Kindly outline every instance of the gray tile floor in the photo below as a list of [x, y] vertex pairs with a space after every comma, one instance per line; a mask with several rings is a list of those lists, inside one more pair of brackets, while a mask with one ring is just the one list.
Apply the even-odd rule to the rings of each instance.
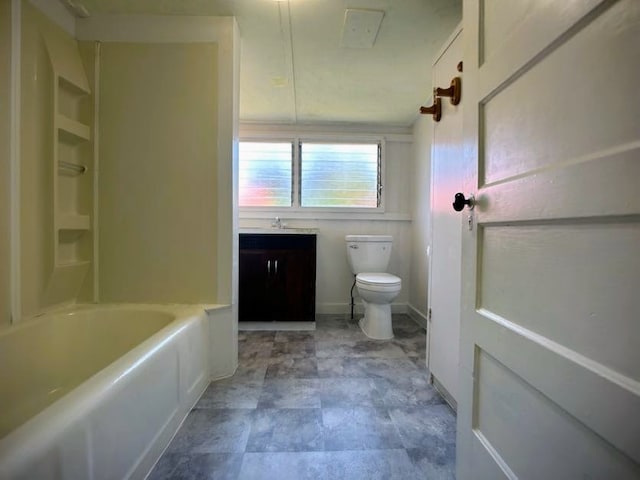
[[455, 415], [429, 383], [425, 365], [425, 332], [405, 315], [394, 315], [393, 321], [395, 338], [390, 341], [373, 341], [364, 336], [356, 324], [343, 316], [318, 316], [314, 332], [239, 332], [239, 368], [233, 377], [212, 383], [189, 415], [149, 478], [154, 479], [240, 479], [244, 480], [381, 479], [453, 479], [455, 459]]

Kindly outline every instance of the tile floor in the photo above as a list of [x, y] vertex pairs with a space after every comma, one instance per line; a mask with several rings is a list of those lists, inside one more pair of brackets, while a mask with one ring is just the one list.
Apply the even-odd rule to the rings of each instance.
[[233, 377], [212, 383], [192, 411], [151, 474], [149, 479], [240, 479], [244, 480], [381, 479], [454, 479], [455, 461], [455, 415], [429, 383], [424, 361], [425, 332], [406, 315], [394, 315], [393, 321], [395, 338], [391, 341], [373, 341], [364, 336], [356, 324], [343, 316], [318, 316], [314, 332], [239, 332], [239, 368]]

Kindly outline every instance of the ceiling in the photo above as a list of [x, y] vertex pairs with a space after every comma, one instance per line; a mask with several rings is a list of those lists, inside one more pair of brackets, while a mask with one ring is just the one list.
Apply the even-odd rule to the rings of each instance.
[[[241, 43], [240, 118], [243, 122], [307, 124], [341, 124], [411, 126], [419, 108], [431, 95], [431, 65], [441, 46], [461, 19], [461, 0], [99, 0], [74, 0], [86, 7], [92, 15], [101, 13], [236, 16], [240, 29]], [[342, 31], [346, 8], [383, 11], [384, 16], [373, 46], [369, 48], [341, 48]]]

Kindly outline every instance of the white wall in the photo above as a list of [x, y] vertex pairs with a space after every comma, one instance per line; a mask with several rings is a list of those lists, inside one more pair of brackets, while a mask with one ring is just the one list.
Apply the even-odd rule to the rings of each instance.
[[335, 135], [335, 138], [348, 139], [350, 135], [380, 135], [385, 138], [386, 150], [386, 179], [384, 188], [386, 207], [384, 213], [317, 213], [277, 211], [262, 211], [258, 213], [243, 208], [240, 213], [240, 228], [257, 227], [269, 227], [273, 218], [277, 215], [290, 227], [318, 228], [317, 245], [317, 272], [316, 313], [345, 313], [349, 312], [350, 292], [353, 281], [353, 276], [347, 264], [345, 234], [389, 234], [395, 238], [388, 271], [401, 277], [403, 282], [402, 290], [394, 303], [394, 311], [405, 312], [410, 290], [411, 239], [410, 194], [408, 186], [411, 180], [412, 148], [410, 130], [396, 130], [389, 132], [374, 131], [364, 128], [343, 128], [339, 131], [328, 127], [317, 128], [291, 127], [241, 125], [241, 137], [272, 135], [277, 138], [299, 135]]
[[413, 131], [414, 136], [412, 157], [411, 200], [412, 225], [411, 234], [411, 260], [409, 302], [409, 314], [426, 327], [427, 304], [428, 298], [428, 264], [427, 247], [429, 243], [430, 221], [430, 174], [431, 146], [433, 130], [433, 119], [429, 116], [419, 116], [414, 124]]
[[10, 151], [11, 123], [10, 112], [11, 96], [10, 92], [11, 76], [11, 7], [9, 1], [1, 1], [0, 6], [0, 327], [10, 324], [10, 274], [11, 270], [10, 259], [10, 178]]

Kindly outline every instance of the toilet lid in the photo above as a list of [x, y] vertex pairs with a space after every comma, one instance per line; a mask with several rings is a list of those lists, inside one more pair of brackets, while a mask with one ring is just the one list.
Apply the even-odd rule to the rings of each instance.
[[401, 279], [394, 275], [387, 273], [361, 273], [356, 276], [358, 282], [364, 285], [383, 285], [387, 286], [400, 285], [401, 283]]

